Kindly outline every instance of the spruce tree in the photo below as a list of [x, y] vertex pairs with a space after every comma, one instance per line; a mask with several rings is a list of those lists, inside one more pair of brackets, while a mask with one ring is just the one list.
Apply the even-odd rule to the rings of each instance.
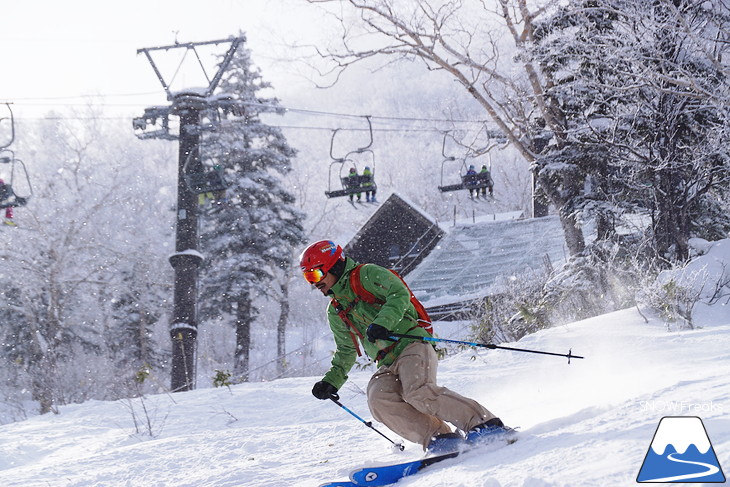
[[[728, 46], [719, 32], [727, 32], [728, 12], [710, 2], [692, 3], [681, 0], [581, 0], [564, 4], [537, 23], [529, 50], [525, 53], [551, 82], [545, 92], [564, 115], [565, 131], [560, 144], [552, 141], [535, 163], [542, 188], [556, 193], [565, 202], [559, 209], [572, 214], [589, 229], [595, 227], [595, 237], [583, 251], [573, 257], [564, 270], [550, 280], [544, 291], [544, 302], [561, 311], [568, 304], [579, 311], [575, 319], [630, 305], [633, 294], [624, 290], [635, 288], [648, 271], [656, 271], [687, 259], [689, 237], [719, 238], [729, 230], [727, 212], [720, 209], [727, 201], [728, 157], [721, 141], [728, 128], [728, 113], [719, 96], [730, 88], [714, 56], [721, 59]], [[625, 235], [628, 228], [634, 228], [634, 235]]]
[[265, 96], [271, 86], [252, 63], [250, 50], [239, 48], [220, 81], [220, 91], [245, 108], [219, 123], [214, 131], [203, 134], [202, 159], [209, 170], [217, 166], [223, 171], [228, 187], [224, 195], [214, 195], [215, 201], [204, 204], [205, 194], [200, 198], [205, 207], [201, 236], [205, 261], [202, 269], [201, 316], [206, 317], [221, 317], [231, 320], [235, 328], [236, 344], [234, 359], [234, 371], [243, 381], [248, 379], [251, 342], [251, 327], [258, 313], [253, 301], [262, 295], [283, 302], [289, 298], [280, 292], [277, 280], [289, 274], [294, 250], [306, 240], [302, 225], [304, 215], [294, 206], [295, 198], [285, 187], [281, 178], [291, 170], [291, 160], [297, 153], [288, 144], [280, 129], [262, 122], [261, 114], [280, 112], [278, 99]]

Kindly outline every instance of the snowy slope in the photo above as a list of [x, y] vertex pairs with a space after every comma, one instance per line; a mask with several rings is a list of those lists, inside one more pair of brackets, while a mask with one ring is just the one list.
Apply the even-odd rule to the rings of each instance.
[[[518, 443], [487, 454], [472, 453], [397, 484], [405, 486], [632, 486], [660, 419], [669, 415], [700, 415], [726, 475], [730, 469], [730, 315], [703, 329], [670, 333], [659, 321], [645, 324], [636, 310], [630, 309], [530, 335], [518, 343], [520, 347], [586, 355], [568, 366], [566, 359], [502, 351], [464, 352], [443, 360], [440, 370], [441, 383], [478, 399], [510, 425], [521, 427], [523, 437]], [[405, 452], [392, 451], [390, 444], [332, 403], [315, 400], [309, 392], [316, 377], [237, 385], [229, 389], [203, 389], [186, 393], [148, 397], [145, 401], [155, 437], [135, 433], [130, 406], [142, 421], [146, 419], [140, 402], [95, 402], [63, 407], [58, 415], [47, 415], [0, 427], [0, 486], [316, 486], [323, 481], [345, 479], [351, 468], [366, 463], [404, 460], [419, 457], [419, 447], [407, 442]], [[342, 402], [369, 420], [363, 390], [372, 371], [355, 372], [342, 392]]]

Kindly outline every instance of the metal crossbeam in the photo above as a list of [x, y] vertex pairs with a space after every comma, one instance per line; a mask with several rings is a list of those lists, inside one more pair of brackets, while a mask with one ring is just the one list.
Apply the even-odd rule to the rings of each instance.
[[[209, 84], [203, 96], [208, 98], [217, 87], [227, 66], [238, 48], [245, 40], [245, 36], [241, 36], [232, 38], [209, 41], [181, 43], [176, 43], [172, 45], [143, 48], [137, 50], [137, 54], [143, 53], [147, 58], [167, 95], [169, 101], [175, 97], [170, 90], [169, 84], [164, 78], [151, 56], [151, 52], [163, 50], [167, 51], [175, 49], [184, 48], [188, 50], [193, 50], [200, 61], [196, 48], [205, 45], [214, 45], [230, 43], [229, 48], [226, 53], [223, 62], [221, 62], [215, 75], [209, 82]], [[208, 80], [207, 74], [203, 67], [203, 72]]]

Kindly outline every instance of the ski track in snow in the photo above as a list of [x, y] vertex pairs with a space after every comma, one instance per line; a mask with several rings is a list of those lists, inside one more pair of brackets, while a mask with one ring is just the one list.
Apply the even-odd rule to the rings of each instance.
[[[490, 452], [473, 451], [398, 482], [397, 486], [504, 487], [605, 486], [632, 486], [661, 417], [684, 414], [702, 417], [721, 465], [730, 465], [730, 351], [730, 317], [723, 323], [692, 331], [668, 332], [660, 322], [645, 324], [636, 311], [630, 309], [535, 333], [518, 342], [520, 347], [585, 355], [585, 360], [572, 360], [506, 351], [469, 351], [451, 355], [440, 363], [439, 383], [479, 400], [508, 424], [520, 428], [520, 441]], [[96, 402], [60, 407], [60, 413], [0, 426], [0, 485], [9, 487], [166, 486], [256, 487], [317, 486], [325, 481], [346, 480], [351, 470], [364, 465], [394, 463], [421, 457], [420, 446], [405, 441], [406, 452], [396, 452], [387, 442], [331, 402], [313, 399], [309, 389], [319, 376], [238, 385], [228, 389], [207, 389], [145, 398], [155, 436], [135, 434], [130, 407], [143, 418], [140, 401]], [[363, 391], [373, 370], [354, 372], [341, 392], [341, 402], [367, 420], [371, 419]], [[377, 422], [373, 424], [394, 439], [398, 437]]]

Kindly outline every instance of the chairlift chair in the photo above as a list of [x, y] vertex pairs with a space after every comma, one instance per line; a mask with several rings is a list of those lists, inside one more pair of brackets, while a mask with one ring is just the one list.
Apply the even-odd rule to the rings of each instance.
[[[335, 129], [332, 135], [330, 147], [330, 156], [332, 160], [330, 164], [328, 178], [328, 189], [324, 194], [329, 198], [340, 197], [358, 193], [364, 193], [368, 191], [377, 191], [377, 186], [374, 179], [375, 173], [375, 157], [373, 152], [370, 148], [373, 142], [373, 138], [372, 125], [370, 120], [370, 116], [365, 116], [368, 123], [370, 140], [367, 145], [349, 152], [343, 157], [335, 157], [333, 154], [333, 147], [336, 134], [341, 129]], [[363, 154], [368, 153], [371, 161], [369, 165], [371, 171], [371, 175], [358, 174], [357, 178], [346, 175], [342, 175], [345, 168], [345, 163], [350, 163], [348, 169], [353, 166], [357, 171], [357, 165], [354, 160], [349, 157], [355, 154]], [[332, 189], [332, 169], [335, 164], [340, 164], [339, 177], [341, 189]]]
[[193, 154], [191, 151], [188, 155], [185, 163], [183, 167], [183, 171], [186, 184], [189, 190], [196, 194], [216, 193], [226, 191], [229, 186], [224, 177], [224, 172], [222, 166], [216, 165], [211, 168], [207, 168], [202, 164], [200, 164], [200, 169], [193, 171], [190, 168], [191, 157]]
[[472, 190], [481, 190], [493, 186], [493, 181], [490, 174], [491, 170], [485, 174], [480, 173], [472, 174], [467, 174], [468, 170], [466, 162], [467, 158], [466, 155], [462, 160], [460, 175], [461, 182], [447, 185], [443, 185], [444, 177], [444, 167], [447, 162], [452, 162], [458, 159], [453, 156], [447, 156], [445, 153], [446, 134], [444, 134], [444, 138], [442, 146], [442, 154], [444, 158], [441, 167], [441, 185], [437, 186], [440, 192], [449, 192], [467, 189]]
[[[464, 174], [460, 173], [461, 182], [448, 185], [443, 185], [438, 186], [439, 191], [444, 192], [449, 192], [467, 189], [472, 190], [480, 190], [493, 185], [491, 177], [489, 173], [484, 174], [480, 173], [474, 174], [466, 174], [466, 158], [462, 162], [462, 167], [464, 170]], [[442, 184], [443, 182], [443, 164], [442, 166]]]
[[371, 170], [371, 175], [358, 174], [356, 178], [347, 174], [343, 175], [346, 161], [350, 163], [347, 167], [353, 167], [357, 170], [357, 166], [356, 162], [348, 158], [344, 158], [340, 160], [333, 161], [330, 165], [329, 181], [332, 181], [332, 166], [337, 163], [341, 163], [339, 177], [342, 189], [328, 189], [324, 194], [329, 198], [340, 197], [359, 193], [363, 193], [367, 191], [377, 191], [377, 186], [374, 179], [375, 174], [374, 155], [372, 151], [369, 150], [360, 152], [368, 152], [371, 156], [371, 162], [369, 166]]
[[[0, 152], [0, 164], [10, 164], [10, 179], [4, 182], [0, 187], [0, 209], [11, 207], [16, 207], [25, 206], [32, 195], [32, 188], [28, 172], [25, 165], [22, 160], [15, 158], [13, 151], [3, 148]], [[22, 196], [17, 194], [15, 189], [16, 185], [16, 167], [21, 168], [27, 187], [28, 193]]]
[[6, 149], [8, 147], [13, 143], [15, 135], [14, 128], [14, 116], [9, 102], [4, 103], [7, 107], [9, 114], [10, 112], [10, 117], [6, 117], [0, 118], [0, 122], [3, 120], [10, 120], [10, 129], [11, 133], [8, 141], [0, 145], [0, 150]]
[[209, 170], [206, 170], [202, 172], [189, 174], [185, 175], [186, 183], [191, 192], [198, 194], [222, 192], [228, 189], [229, 186], [225, 180], [223, 174], [223, 170], [219, 165]]

